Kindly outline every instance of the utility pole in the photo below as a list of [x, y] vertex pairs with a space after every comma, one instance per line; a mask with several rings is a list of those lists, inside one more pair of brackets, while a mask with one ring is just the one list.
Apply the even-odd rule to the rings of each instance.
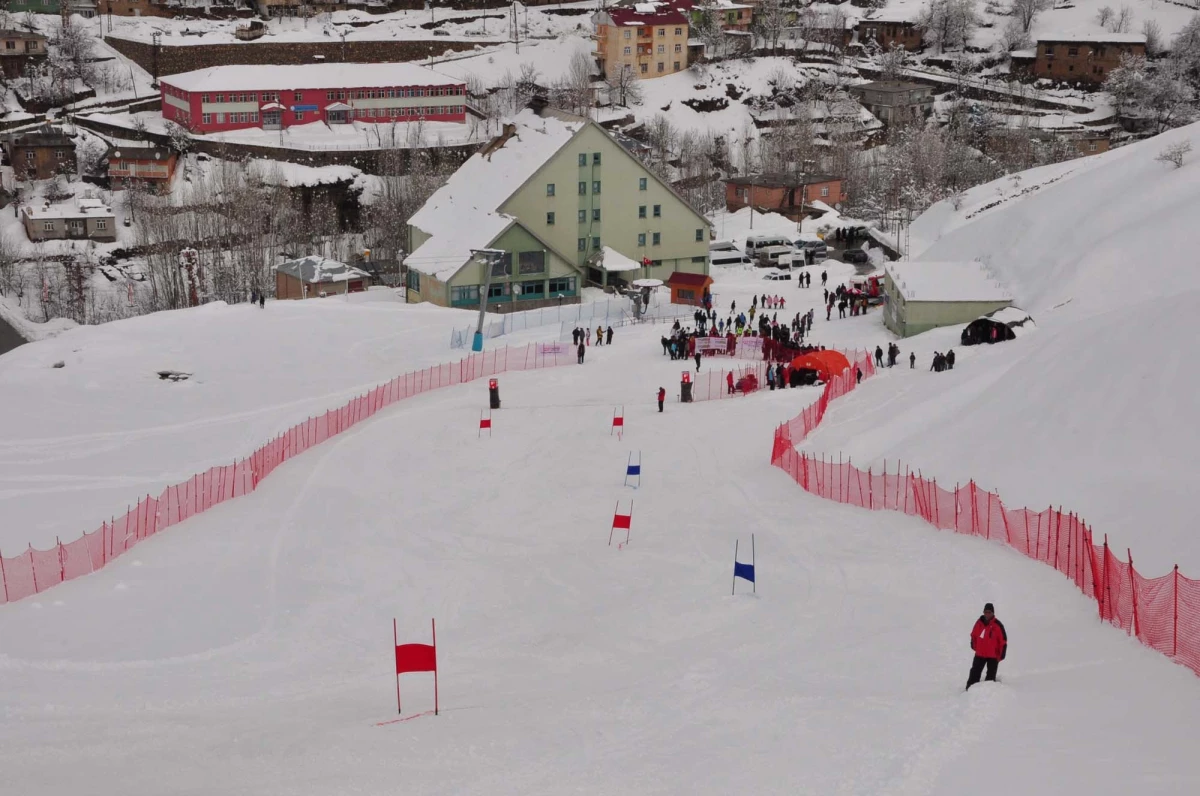
[[152, 55], [152, 69], [153, 75], [152, 88], [159, 89], [159, 52], [162, 33], [156, 30], [152, 35], [153, 48]]
[[472, 347], [472, 352], [479, 352], [483, 350], [483, 329], [489, 296], [493, 266], [501, 261], [505, 253], [503, 250], [491, 249], [471, 249], [473, 259], [482, 260], [485, 270], [485, 278], [483, 288], [480, 295], [480, 308], [477, 327], [473, 340]]

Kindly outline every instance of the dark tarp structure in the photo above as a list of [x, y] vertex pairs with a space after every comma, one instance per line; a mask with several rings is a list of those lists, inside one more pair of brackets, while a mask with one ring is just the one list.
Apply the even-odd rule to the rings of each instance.
[[1035, 328], [1032, 317], [1022, 309], [1010, 306], [993, 311], [969, 323], [964, 329], [961, 336], [961, 345], [966, 346], [988, 343], [989, 344], [1011, 340]]

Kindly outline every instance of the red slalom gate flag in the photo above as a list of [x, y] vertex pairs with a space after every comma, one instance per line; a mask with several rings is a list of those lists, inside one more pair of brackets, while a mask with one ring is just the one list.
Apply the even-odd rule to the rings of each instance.
[[398, 632], [395, 618], [393, 622], [397, 699], [398, 713], [402, 713], [399, 682], [399, 676], [404, 673], [433, 671], [434, 675], [435, 716], [439, 713], [438, 700], [438, 689], [436, 643], [436, 627], [435, 620], [431, 619], [432, 645], [418, 644], [398, 645]]

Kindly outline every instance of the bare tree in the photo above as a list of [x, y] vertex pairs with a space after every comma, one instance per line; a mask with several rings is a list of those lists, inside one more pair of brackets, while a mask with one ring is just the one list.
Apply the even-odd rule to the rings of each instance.
[[1167, 146], [1156, 156], [1155, 160], [1172, 165], [1176, 170], [1183, 166], [1186, 155], [1192, 151], [1192, 146], [1190, 141], [1181, 141]]
[[1010, 8], [1012, 17], [1020, 24], [1022, 32], [1026, 33], [1030, 31], [1033, 22], [1038, 14], [1050, 7], [1050, 0], [1012, 0]]
[[1161, 27], [1157, 21], [1153, 19], [1147, 19], [1143, 22], [1142, 33], [1146, 39], [1146, 52], [1151, 57], [1156, 57], [1162, 54], [1164, 50], [1163, 36]]
[[615, 103], [628, 108], [630, 104], [640, 104], [643, 94], [638, 75], [631, 64], [623, 64], [615, 68], [611, 69], [606, 82], [611, 96], [615, 96]]
[[1110, 23], [1114, 17], [1115, 13], [1111, 6], [1102, 6], [1097, 12], [1096, 17], [1096, 23], [1107, 29]]
[[894, 41], [889, 49], [878, 57], [878, 63], [881, 80], [888, 81], [898, 80], [903, 76], [907, 53], [904, 47]]
[[1107, 26], [1110, 32], [1120, 34], [1129, 32], [1133, 21], [1133, 11], [1131, 7], [1127, 5], [1123, 5]]
[[0, 295], [14, 295], [19, 292], [21, 276], [18, 265], [23, 256], [22, 246], [15, 236], [7, 231], [0, 233]]
[[942, 52], [951, 49], [960, 49], [965, 48], [979, 22], [975, 9], [975, 0], [930, 0], [929, 4], [924, 8], [918, 18], [918, 24], [925, 31], [927, 39]]
[[772, 50], [777, 49], [780, 37], [787, 24], [788, 12], [783, 6], [782, 0], [763, 0], [755, 8], [754, 19], [753, 23], [756, 35]]

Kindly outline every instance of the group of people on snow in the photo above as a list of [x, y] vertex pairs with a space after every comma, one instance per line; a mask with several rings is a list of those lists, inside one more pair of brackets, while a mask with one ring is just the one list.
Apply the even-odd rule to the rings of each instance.
[[[590, 330], [582, 327], [576, 327], [572, 332], [573, 345], [576, 347], [577, 359], [578, 364], [583, 364], [585, 359], [586, 347], [590, 345]], [[612, 344], [614, 331], [611, 325], [606, 328], [602, 326], [597, 326], [595, 332], [597, 346]]]
[[951, 348], [947, 353], [943, 354], [935, 351], [930, 370], [936, 372], [941, 372], [947, 370], [953, 369], [955, 358], [955, 354]]

